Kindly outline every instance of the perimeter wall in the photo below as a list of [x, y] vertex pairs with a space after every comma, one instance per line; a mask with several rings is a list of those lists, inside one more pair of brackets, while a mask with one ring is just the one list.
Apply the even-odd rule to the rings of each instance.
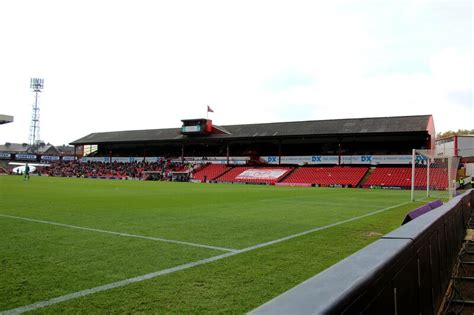
[[249, 314], [355, 314], [435, 314], [440, 307], [461, 247], [464, 240], [466, 226], [474, 206], [474, 190], [472, 189], [433, 210], [423, 215], [392, 232], [326, 270], [254, 310]]

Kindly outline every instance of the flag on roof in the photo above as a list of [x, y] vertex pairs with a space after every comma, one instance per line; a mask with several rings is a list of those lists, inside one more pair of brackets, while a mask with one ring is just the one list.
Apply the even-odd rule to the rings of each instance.
[[207, 112], [214, 112], [210, 107], [208, 104], [207, 108]]

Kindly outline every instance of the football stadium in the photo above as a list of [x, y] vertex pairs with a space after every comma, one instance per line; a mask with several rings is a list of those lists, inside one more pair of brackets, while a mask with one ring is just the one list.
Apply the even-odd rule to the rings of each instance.
[[457, 295], [472, 276], [469, 239], [473, 201], [472, 178], [459, 170], [464, 157], [436, 150], [433, 115], [411, 116], [360, 118], [233, 125], [216, 125], [208, 118], [184, 119], [176, 128], [93, 133], [71, 142], [75, 153], [62, 154], [2, 152], [0, 186], [2, 206], [0, 212], [1, 237], [0, 314], [115, 313], [179, 313], [330, 314], [348, 313], [381, 314], [428, 314], [460, 307], [470, 310], [469, 297]]

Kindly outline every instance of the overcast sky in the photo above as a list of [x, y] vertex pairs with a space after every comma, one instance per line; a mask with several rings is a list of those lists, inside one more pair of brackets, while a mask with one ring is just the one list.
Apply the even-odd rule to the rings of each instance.
[[274, 1], [158, 1], [80, 0], [0, 1], [0, 114], [14, 115], [14, 123], [0, 126], [0, 142], [28, 142], [33, 100], [29, 85], [30, 77], [45, 78], [45, 86], [40, 101], [40, 139], [55, 144], [69, 143], [92, 132], [180, 127], [180, 119], [205, 117], [207, 104], [215, 111], [209, 115], [217, 125], [338, 118], [433, 114], [437, 131], [474, 128], [473, 93], [473, 6], [471, 0]]

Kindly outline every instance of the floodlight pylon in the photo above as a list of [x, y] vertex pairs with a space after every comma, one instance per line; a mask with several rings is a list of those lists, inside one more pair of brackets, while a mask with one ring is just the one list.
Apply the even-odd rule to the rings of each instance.
[[37, 143], [40, 139], [39, 133], [40, 131], [40, 120], [39, 97], [44, 87], [44, 79], [40, 78], [30, 78], [30, 87], [34, 95], [34, 102], [32, 110], [32, 115], [30, 127], [29, 139], [29, 143], [31, 150], [36, 151]]

